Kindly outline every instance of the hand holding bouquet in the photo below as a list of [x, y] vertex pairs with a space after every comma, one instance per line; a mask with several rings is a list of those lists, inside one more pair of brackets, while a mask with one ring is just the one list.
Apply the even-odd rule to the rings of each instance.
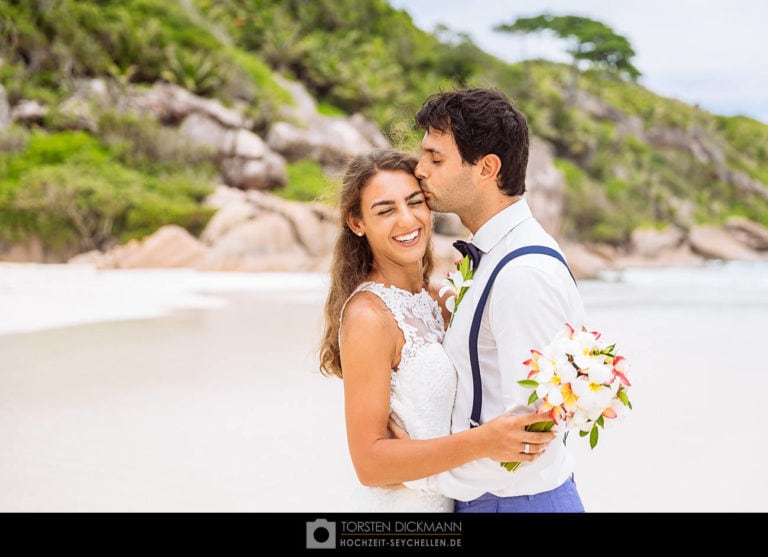
[[[559, 431], [579, 430], [580, 437], [589, 435], [590, 447], [594, 448], [598, 443], [599, 428], [605, 426], [605, 419], [616, 419], [632, 406], [626, 393], [631, 385], [628, 379], [629, 364], [625, 357], [614, 353], [615, 345], [602, 341], [600, 333], [583, 328], [579, 332], [566, 323], [566, 329], [559, 333], [552, 342], [541, 351], [531, 350], [532, 357], [523, 364], [530, 369], [527, 379], [519, 381], [519, 385], [534, 389], [529, 398], [528, 405], [541, 400], [537, 413], [550, 415], [551, 421], [540, 422], [527, 427], [528, 431], [550, 431], [555, 425]], [[521, 462], [501, 462], [502, 466], [511, 471], [517, 470]]]

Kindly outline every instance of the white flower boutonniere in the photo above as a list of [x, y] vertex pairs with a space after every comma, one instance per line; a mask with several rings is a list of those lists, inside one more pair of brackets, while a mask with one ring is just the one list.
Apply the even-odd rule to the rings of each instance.
[[457, 270], [448, 274], [439, 292], [440, 298], [447, 292], [453, 292], [452, 296], [446, 300], [446, 307], [452, 314], [448, 326], [451, 327], [458, 306], [467, 290], [472, 284], [472, 278], [474, 271], [471, 260], [469, 256], [465, 256], [457, 265]]

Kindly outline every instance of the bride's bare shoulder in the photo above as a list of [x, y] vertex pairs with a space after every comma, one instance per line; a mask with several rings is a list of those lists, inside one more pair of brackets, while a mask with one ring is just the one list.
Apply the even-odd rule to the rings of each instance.
[[343, 325], [368, 326], [379, 326], [387, 324], [392, 321], [392, 316], [385, 304], [378, 296], [371, 292], [363, 290], [355, 294], [350, 298], [345, 307], [342, 316], [342, 321]]

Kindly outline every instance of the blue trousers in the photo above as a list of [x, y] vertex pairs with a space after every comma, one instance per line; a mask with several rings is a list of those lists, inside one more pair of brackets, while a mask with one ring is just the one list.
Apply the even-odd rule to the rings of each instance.
[[455, 513], [578, 513], [585, 512], [574, 480], [572, 476], [560, 486], [552, 490], [532, 495], [528, 495], [508, 497], [500, 497], [487, 493], [471, 501], [455, 501]]

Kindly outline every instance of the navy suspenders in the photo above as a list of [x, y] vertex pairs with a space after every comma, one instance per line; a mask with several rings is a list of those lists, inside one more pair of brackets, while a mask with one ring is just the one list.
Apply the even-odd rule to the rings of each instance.
[[482, 315], [494, 281], [501, 269], [510, 261], [520, 256], [530, 254], [542, 254], [552, 256], [559, 260], [565, 265], [575, 282], [575, 279], [562, 255], [557, 251], [549, 247], [538, 245], [532, 245], [516, 249], [509, 253], [499, 262], [490, 275], [476, 307], [469, 335], [469, 348], [474, 390], [474, 396], [470, 421], [471, 427], [475, 427], [479, 425], [482, 403], [482, 388], [477, 345]]

